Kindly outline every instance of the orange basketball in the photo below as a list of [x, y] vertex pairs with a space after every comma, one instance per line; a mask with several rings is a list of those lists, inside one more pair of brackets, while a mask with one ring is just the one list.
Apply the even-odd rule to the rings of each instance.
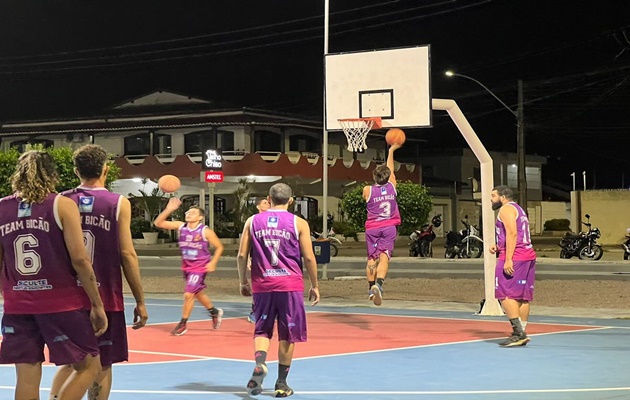
[[403, 145], [406, 140], [406, 136], [404, 132], [400, 129], [398, 128], [392, 128], [387, 131], [387, 132], [385, 136], [386, 143], [390, 145], [397, 144]]
[[165, 175], [160, 177], [158, 181], [158, 185], [161, 191], [168, 193], [172, 193], [176, 191], [180, 188], [181, 184], [180, 179], [173, 175]]

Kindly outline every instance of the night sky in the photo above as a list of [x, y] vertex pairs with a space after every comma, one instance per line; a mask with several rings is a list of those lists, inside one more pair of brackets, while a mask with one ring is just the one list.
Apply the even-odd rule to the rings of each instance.
[[[295, 113], [322, 118], [324, 1], [154, 1], [97, 2], [75, 1], [2, 1], [0, 12], [0, 122], [97, 115], [114, 105], [160, 88], [238, 107], [252, 107]], [[478, 85], [461, 78], [446, 78], [443, 71], [451, 69], [481, 81], [515, 110], [517, 98], [517, 80], [523, 79], [525, 102], [524, 111], [528, 152], [550, 157], [542, 179], [570, 187], [570, 172], [587, 170], [589, 188], [630, 187], [630, 170], [626, 153], [630, 147], [630, 2], [626, 0], [580, 1], [550, 0], [535, 1], [357, 0], [330, 0], [330, 53], [431, 44], [432, 97], [455, 99], [489, 150], [516, 151], [516, 119]], [[413, 156], [416, 146], [436, 150], [464, 142], [446, 114], [435, 113], [433, 128], [406, 132], [410, 140], [406, 155]]]

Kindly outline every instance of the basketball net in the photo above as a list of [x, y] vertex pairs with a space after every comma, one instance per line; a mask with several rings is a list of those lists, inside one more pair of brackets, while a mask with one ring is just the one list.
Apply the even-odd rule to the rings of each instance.
[[381, 118], [353, 118], [351, 119], [339, 119], [338, 121], [347, 139], [347, 147], [350, 152], [359, 152], [367, 149], [366, 138], [369, 131], [373, 128], [380, 128]]

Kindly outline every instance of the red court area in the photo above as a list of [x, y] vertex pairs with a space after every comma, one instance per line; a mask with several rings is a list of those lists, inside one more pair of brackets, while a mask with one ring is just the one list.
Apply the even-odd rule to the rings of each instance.
[[[296, 357], [322, 356], [404, 348], [409, 347], [444, 344], [487, 339], [497, 339], [507, 336], [510, 330], [508, 322], [483, 321], [460, 319], [451, 319], [340, 313], [317, 312], [308, 314], [308, 343], [300, 343], [296, 350]], [[250, 361], [252, 357], [253, 349], [253, 325], [244, 318], [226, 318], [219, 330], [213, 330], [211, 321], [188, 321], [188, 333], [179, 337], [169, 335], [175, 324], [149, 325], [138, 331], [129, 331], [130, 363], [137, 363], [191, 360], [208, 357]], [[540, 324], [530, 323], [527, 328], [529, 335], [585, 330], [594, 328], [587, 326]], [[269, 354], [269, 361], [277, 360], [277, 338], [273, 337]]]

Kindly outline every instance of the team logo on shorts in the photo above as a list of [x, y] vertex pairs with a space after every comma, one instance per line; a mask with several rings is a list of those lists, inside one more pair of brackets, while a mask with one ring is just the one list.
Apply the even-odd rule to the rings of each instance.
[[24, 202], [20, 202], [18, 208], [18, 212], [17, 216], [18, 218], [23, 217], [30, 217], [31, 215], [31, 204], [29, 203]]
[[271, 228], [277, 228], [279, 219], [277, 216], [269, 216], [267, 219], [267, 226]]
[[94, 204], [94, 197], [92, 196], [80, 196], [79, 199], [79, 211], [83, 213], [84, 212], [92, 212]]

